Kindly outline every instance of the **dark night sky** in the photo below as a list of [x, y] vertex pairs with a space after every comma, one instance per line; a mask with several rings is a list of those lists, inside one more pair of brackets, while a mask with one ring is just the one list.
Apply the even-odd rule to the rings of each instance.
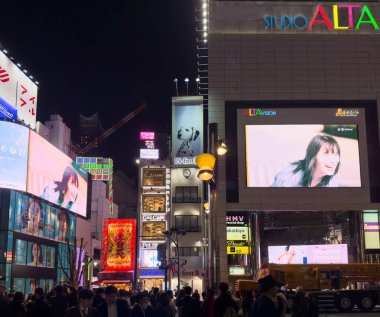
[[138, 154], [137, 143], [139, 129], [150, 129], [158, 131], [168, 131], [171, 123], [171, 96], [176, 92], [173, 80], [177, 76], [184, 90], [183, 78], [190, 77], [195, 87], [196, 67], [196, 55], [194, 11], [194, 0], [92, 0], [63, 0], [23, 1], [13, 0], [2, 4], [1, 12], [0, 41], [13, 57], [25, 67], [40, 83], [37, 120], [44, 122], [51, 114], [58, 113], [74, 132], [79, 120], [79, 113], [90, 115], [98, 110], [103, 127], [108, 128], [138, 106], [144, 98], [148, 102], [148, 108], [105, 141], [107, 151], [104, 155], [113, 157], [117, 169], [121, 169], [130, 175], [135, 173], [136, 167], [133, 163]]

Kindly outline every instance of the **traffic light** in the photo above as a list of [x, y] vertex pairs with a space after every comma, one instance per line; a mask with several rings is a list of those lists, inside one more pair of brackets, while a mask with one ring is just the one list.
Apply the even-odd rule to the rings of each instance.
[[157, 247], [157, 260], [159, 261], [163, 261], [161, 260], [166, 259], [166, 245], [164, 242], [163, 244], [159, 244]]

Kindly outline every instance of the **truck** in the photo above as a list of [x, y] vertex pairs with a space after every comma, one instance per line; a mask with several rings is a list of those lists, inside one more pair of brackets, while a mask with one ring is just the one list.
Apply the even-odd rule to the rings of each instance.
[[[268, 275], [272, 275], [279, 283], [285, 284], [287, 289], [293, 290], [300, 286], [306, 291], [310, 292], [317, 298], [320, 309], [330, 309], [334, 308], [338, 309], [342, 312], [350, 312], [356, 305], [362, 312], [368, 312], [373, 310], [376, 305], [380, 305], [380, 263], [369, 264], [365, 263], [355, 263], [353, 264], [303, 264], [297, 265], [275, 264], [267, 264], [262, 266], [259, 277], [261, 278]], [[248, 287], [256, 288], [257, 282], [251, 280], [249, 284], [243, 280], [239, 280], [235, 285], [236, 290], [246, 291]]]

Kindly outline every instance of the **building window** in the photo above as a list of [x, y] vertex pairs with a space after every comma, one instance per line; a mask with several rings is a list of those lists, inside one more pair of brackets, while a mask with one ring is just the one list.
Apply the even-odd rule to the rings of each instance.
[[175, 188], [175, 202], [178, 203], [195, 203], [200, 202], [200, 197], [198, 197], [198, 187], [196, 186], [181, 186]]
[[197, 215], [177, 215], [179, 216], [175, 216], [175, 227], [179, 229], [181, 229], [187, 232], [199, 232], [201, 231], [201, 227], [199, 225], [199, 216]]
[[[180, 247], [179, 250], [179, 256], [184, 256], [182, 257], [189, 256], [200, 256], [201, 248], [199, 247]], [[174, 251], [176, 257], [177, 255], [177, 248], [174, 248]]]

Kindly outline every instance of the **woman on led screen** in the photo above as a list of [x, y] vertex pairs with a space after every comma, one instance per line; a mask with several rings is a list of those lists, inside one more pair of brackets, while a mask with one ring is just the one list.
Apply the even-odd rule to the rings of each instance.
[[292, 264], [293, 259], [296, 255], [296, 251], [294, 247], [286, 246], [284, 252], [277, 257], [276, 260], [276, 264]]
[[70, 210], [74, 210], [74, 205], [77, 199], [78, 195], [79, 180], [77, 173], [73, 167], [67, 166], [62, 177], [62, 181], [57, 181], [52, 184], [45, 187], [44, 192], [41, 197], [58, 205], [62, 207]]
[[317, 135], [311, 139], [306, 150], [306, 154], [304, 159], [292, 163], [279, 173], [275, 177], [272, 187], [338, 187], [339, 185], [337, 174], [340, 166], [340, 147], [337, 141], [333, 137], [325, 135]]
[[30, 256], [31, 262], [28, 263], [29, 266], [43, 266], [42, 251], [41, 247], [40, 245], [36, 243], [32, 243], [30, 251]]
[[61, 210], [58, 215], [57, 227], [56, 236], [56, 240], [60, 241], [61, 242], [67, 242], [68, 240], [68, 233], [70, 225], [68, 213], [62, 210]]
[[23, 232], [28, 233], [26, 234], [36, 235], [40, 234], [42, 237], [43, 231], [43, 223], [42, 204], [38, 201], [33, 198], [29, 198], [26, 208], [25, 212], [23, 215], [23, 223], [24, 227]]

